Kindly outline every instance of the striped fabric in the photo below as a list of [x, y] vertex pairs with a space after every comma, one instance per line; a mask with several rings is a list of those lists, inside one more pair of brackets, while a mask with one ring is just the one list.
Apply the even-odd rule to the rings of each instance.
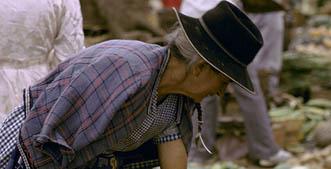
[[[115, 40], [102, 43], [91, 47], [84, 50], [76, 56], [62, 63], [51, 73], [39, 83], [30, 88], [31, 108], [27, 113], [27, 117], [20, 131], [20, 144], [23, 148], [31, 166], [41, 168], [77, 168], [94, 159], [105, 151], [131, 151], [148, 140], [158, 137], [162, 133], [161, 129], [153, 134], [147, 134], [158, 114], [157, 107], [157, 94], [152, 94], [157, 90], [159, 78], [165, 68], [168, 57], [166, 48], [137, 41]], [[179, 131], [188, 151], [190, 145], [192, 125], [190, 119], [193, 101], [183, 96], [176, 96], [178, 107], [181, 113], [176, 119]], [[147, 116], [151, 114], [153, 118]]]

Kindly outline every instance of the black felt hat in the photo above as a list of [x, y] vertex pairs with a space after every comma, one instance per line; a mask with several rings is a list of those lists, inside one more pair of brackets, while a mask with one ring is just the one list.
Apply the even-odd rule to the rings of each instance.
[[176, 11], [177, 18], [188, 39], [194, 48], [204, 60], [214, 67], [217, 70], [222, 73], [243, 88], [252, 93], [254, 93], [254, 89], [247, 71], [247, 65], [251, 63], [257, 53], [264, 43], [260, 32], [251, 20], [239, 9], [237, 7], [226, 1], [221, 1], [216, 7], [208, 11], [200, 18], [195, 18], [187, 16]]

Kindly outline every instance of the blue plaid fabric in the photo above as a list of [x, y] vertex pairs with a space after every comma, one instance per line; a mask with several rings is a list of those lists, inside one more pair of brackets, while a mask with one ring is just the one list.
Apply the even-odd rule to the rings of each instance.
[[[31, 104], [31, 109], [27, 112], [27, 116], [20, 131], [20, 143], [31, 166], [37, 168], [74, 168], [81, 167], [88, 162], [94, 159], [105, 151], [129, 151], [158, 135], [147, 134], [157, 115], [157, 95], [152, 92], [157, 90], [159, 78], [163, 72], [167, 62], [168, 56], [167, 48], [137, 41], [115, 40], [106, 42], [87, 48], [77, 55], [62, 63], [58, 67], [39, 83], [30, 88]], [[192, 127], [190, 118], [193, 107], [192, 99], [182, 96], [177, 101], [181, 114], [176, 120], [179, 131], [188, 151], [190, 144]], [[162, 133], [161, 130], [154, 133]]]

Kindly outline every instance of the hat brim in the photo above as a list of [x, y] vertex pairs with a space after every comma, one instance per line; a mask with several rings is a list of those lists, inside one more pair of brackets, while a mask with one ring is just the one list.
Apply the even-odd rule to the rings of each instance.
[[285, 10], [284, 6], [272, 0], [254, 0], [256, 1], [248, 0], [242, 0], [243, 6], [245, 11], [249, 13], [264, 13], [268, 12], [283, 11]]
[[174, 9], [177, 18], [181, 27], [184, 31], [187, 39], [188, 39], [192, 46], [200, 56], [214, 68], [224, 75], [226, 76], [242, 88], [249, 92], [249, 93], [254, 94], [254, 88], [253, 86], [247, 70], [247, 66], [241, 64], [236, 61], [230, 56], [228, 52], [227, 52], [214, 41], [204, 29], [199, 20], [199, 19], [187, 16], [180, 13], [175, 9]]

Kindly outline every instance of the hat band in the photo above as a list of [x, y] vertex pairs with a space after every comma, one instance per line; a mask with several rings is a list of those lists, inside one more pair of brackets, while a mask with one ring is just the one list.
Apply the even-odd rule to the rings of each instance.
[[244, 67], [248, 66], [246, 65], [241, 62], [236, 58], [231, 55], [230, 52], [227, 51], [222, 45], [215, 37], [209, 29], [202, 18], [201, 16], [199, 19], [199, 21], [203, 28], [212, 39], [221, 49], [223, 49], [224, 52], [232, 59], [239, 64]]

